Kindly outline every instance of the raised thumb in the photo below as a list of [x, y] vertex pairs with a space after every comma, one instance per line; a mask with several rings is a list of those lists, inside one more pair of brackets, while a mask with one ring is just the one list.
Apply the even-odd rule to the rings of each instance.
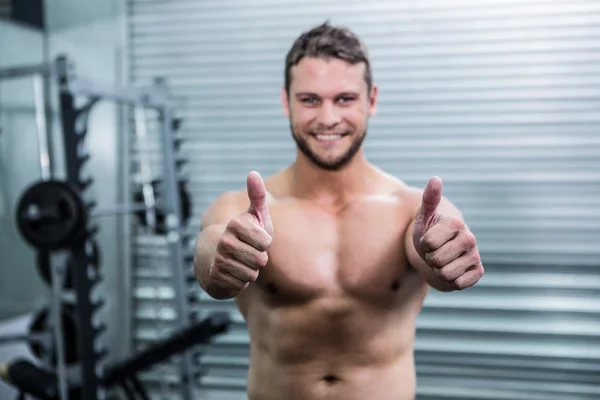
[[441, 202], [443, 185], [442, 180], [438, 177], [434, 175], [429, 181], [426, 187], [423, 192], [422, 198], [422, 202], [420, 210], [421, 217], [423, 221], [427, 221], [436, 214], [437, 208]]
[[257, 218], [261, 226], [271, 235], [273, 235], [273, 229], [266, 197], [267, 191], [263, 180], [259, 173], [254, 170], [247, 175], [247, 191], [250, 203], [248, 211]]

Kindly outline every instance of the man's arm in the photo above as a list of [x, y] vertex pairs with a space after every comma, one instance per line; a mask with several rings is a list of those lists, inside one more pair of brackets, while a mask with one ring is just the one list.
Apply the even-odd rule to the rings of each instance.
[[215, 299], [226, 299], [234, 297], [239, 293], [232, 289], [227, 289], [215, 284], [209, 273], [217, 252], [217, 245], [227, 226], [231, 219], [243, 212], [247, 205], [242, 202], [244, 198], [242, 192], [232, 192], [221, 194], [205, 211], [202, 216], [200, 231], [196, 241], [194, 260], [194, 270], [195, 276], [202, 289]]
[[418, 207], [405, 235], [405, 246], [408, 260], [411, 266], [417, 270], [431, 287], [444, 292], [464, 289], [477, 283], [484, 273], [475, 237], [469, 229], [459, 209], [447, 199], [442, 196], [442, 181], [436, 177], [430, 180], [426, 188], [422, 191], [415, 191]]

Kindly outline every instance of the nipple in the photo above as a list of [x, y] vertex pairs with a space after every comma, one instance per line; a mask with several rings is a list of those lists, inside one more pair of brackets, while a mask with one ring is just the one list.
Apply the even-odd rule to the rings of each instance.
[[273, 282], [269, 282], [266, 286], [268, 291], [272, 294], [273, 294], [277, 293], [277, 289], [276, 285]]

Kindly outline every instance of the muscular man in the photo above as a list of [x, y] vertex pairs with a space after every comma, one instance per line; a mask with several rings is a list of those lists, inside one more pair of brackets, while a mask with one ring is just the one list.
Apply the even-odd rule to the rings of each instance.
[[475, 239], [455, 206], [442, 196], [442, 180], [432, 177], [423, 190], [411, 187], [370, 163], [362, 152], [368, 118], [376, 112], [377, 88], [372, 82], [369, 58], [359, 39], [350, 30], [325, 23], [303, 34], [296, 40], [286, 58], [285, 86], [282, 91], [284, 113], [290, 122], [292, 136], [298, 147], [294, 164], [263, 180], [254, 170], [247, 175], [247, 189], [222, 193], [205, 212], [196, 246], [195, 273], [201, 287], [215, 299], [234, 299], [247, 323], [251, 343], [247, 393], [250, 400], [308, 400], [329, 399], [352, 400], [394, 400], [415, 399], [416, 385], [413, 351], [415, 322], [429, 288], [445, 292], [464, 289], [475, 284], [484, 273]]

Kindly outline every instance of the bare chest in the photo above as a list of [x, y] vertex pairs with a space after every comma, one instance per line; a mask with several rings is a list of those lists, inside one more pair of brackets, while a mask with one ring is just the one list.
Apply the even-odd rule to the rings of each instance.
[[411, 273], [406, 264], [404, 244], [404, 232], [411, 217], [409, 211], [394, 202], [372, 200], [356, 203], [335, 214], [313, 205], [299, 204], [283, 204], [272, 207], [271, 212], [275, 233], [269, 252], [269, 263], [261, 272], [257, 285], [264, 294], [276, 302], [293, 303], [303, 303], [319, 298], [351, 297], [361, 301], [386, 306], [399, 300], [406, 285], [411, 284]]

